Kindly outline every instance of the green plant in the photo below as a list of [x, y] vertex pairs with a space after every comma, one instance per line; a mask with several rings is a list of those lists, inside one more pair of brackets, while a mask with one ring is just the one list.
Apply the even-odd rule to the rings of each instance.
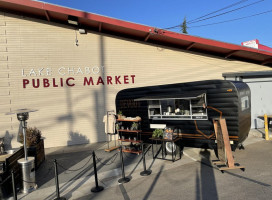
[[[27, 147], [34, 146], [39, 143], [41, 139], [41, 135], [42, 135], [40, 130], [35, 127], [34, 128], [30, 127], [26, 129], [26, 143]], [[23, 132], [19, 133], [20, 142], [23, 143], [24, 138], [23, 137], [23, 133], [21, 133]]]
[[120, 115], [122, 115], [123, 114], [121, 110], [119, 110], [117, 114]]
[[137, 130], [138, 128], [138, 124], [135, 122], [133, 122], [131, 127], [133, 131], [134, 130]]
[[155, 129], [153, 132], [152, 137], [162, 137], [163, 135], [163, 130], [161, 129]]

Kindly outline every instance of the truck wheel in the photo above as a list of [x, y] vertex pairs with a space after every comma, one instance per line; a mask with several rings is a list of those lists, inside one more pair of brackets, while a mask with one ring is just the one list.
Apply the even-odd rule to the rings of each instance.
[[165, 146], [166, 148], [166, 150], [168, 154], [172, 154], [172, 145], [173, 147], [173, 151], [174, 153], [177, 152], [177, 148], [178, 148], [176, 144], [171, 142], [166, 142]]

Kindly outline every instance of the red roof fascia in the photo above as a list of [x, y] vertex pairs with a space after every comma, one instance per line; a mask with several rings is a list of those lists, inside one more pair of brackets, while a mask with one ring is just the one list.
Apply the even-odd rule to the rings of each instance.
[[55, 5], [42, 2], [33, 1], [29, 0], [0, 0], [0, 2], [8, 3], [12, 4], [13, 7], [20, 8], [20, 6], [25, 6], [29, 8], [37, 9], [45, 11], [43, 13], [49, 12], [53, 12], [69, 16], [69, 15], [78, 17], [79, 18], [85, 19], [96, 22], [124, 28], [133, 31], [139, 31], [146, 35], [151, 33], [152, 35], [159, 34], [160, 37], [166, 37], [178, 40], [186, 41], [190, 43], [195, 43], [212, 47], [225, 49], [231, 51], [229, 52], [236, 51], [242, 51], [260, 54], [268, 56], [272, 56], [272, 52], [263, 51], [258, 49], [249, 48], [244, 46], [237, 45], [223, 42], [194, 36], [178, 33], [160, 29], [157, 30], [160, 32], [155, 32], [156, 28], [138, 24], [120, 20], [99, 15], [81, 11]]
[[135, 24], [129, 22], [123, 21], [116, 19], [98, 15], [85, 12], [77, 10], [74, 10], [69, 8], [61, 7], [54, 5], [49, 4], [45, 4], [44, 9], [46, 10], [69, 15], [87, 19], [94, 21], [111, 24], [114, 25], [121, 26], [133, 29], [136, 29], [144, 31], [148, 28], [146, 27], [140, 27]]
[[25, 6], [42, 10], [54, 12], [74, 16], [91, 20], [103, 23], [107, 23], [113, 25], [126, 27], [125, 28], [135, 29], [141, 31], [148, 31], [150, 27], [133, 23], [120, 20], [103, 16], [90, 13], [72, 9], [51, 4], [46, 4], [48, 3], [34, 1], [28, 0], [0, 0], [0, 1], [19, 5], [20, 6]]
[[261, 44], [258, 44], [259, 49], [262, 49], [263, 50], [272, 52], [272, 48]]
[[166, 31], [164, 31], [164, 36], [172, 37], [173, 38], [185, 40], [193, 42], [217, 47], [226, 48], [230, 50], [245, 51], [249, 51], [264, 54], [272, 56], [272, 53], [258, 50], [258, 49], [249, 48], [247, 47], [224, 42], [198, 37], [182, 34], [174, 32]]

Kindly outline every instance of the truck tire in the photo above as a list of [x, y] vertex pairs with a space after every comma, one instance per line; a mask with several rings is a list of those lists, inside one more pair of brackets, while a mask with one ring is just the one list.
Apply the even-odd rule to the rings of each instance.
[[166, 142], [165, 145], [166, 151], [168, 154], [172, 154], [172, 144], [173, 146], [173, 150], [174, 154], [176, 152], [179, 152], [177, 151], [178, 147], [175, 143], [170, 142]]

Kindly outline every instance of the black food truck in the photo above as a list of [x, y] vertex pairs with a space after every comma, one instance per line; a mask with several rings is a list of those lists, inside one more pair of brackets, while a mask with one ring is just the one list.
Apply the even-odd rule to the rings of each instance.
[[251, 95], [249, 87], [246, 83], [236, 81], [220, 80], [209, 80], [203, 81], [163, 85], [126, 89], [119, 92], [116, 97], [116, 111], [121, 111], [127, 117], [133, 117], [137, 116], [141, 118], [141, 140], [148, 143], [154, 129], [164, 129], [168, 128], [172, 129], [175, 135], [182, 137], [181, 141], [182, 147], [192, 147], [216, 149], [215, 135], [214, 130], [213, 119], [221, 117], [226, 119], [226, 122], [232, 150], [235, 150], [247, 138], [251, 124]]

